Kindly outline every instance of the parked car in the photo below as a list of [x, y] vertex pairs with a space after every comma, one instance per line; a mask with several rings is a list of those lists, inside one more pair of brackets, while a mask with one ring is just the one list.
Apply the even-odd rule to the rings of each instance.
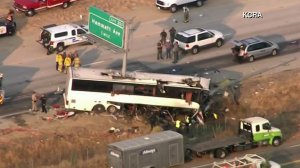
[[189, 29], [184, 31], [178, 32], [175, 36], [175, 42], [178, 42], [179, 47], [185, 51], [192, 50], [190, 51], [194, 54], [196, 54], [199, 52], [200, 48], [206, 46], [210, 45], [214, 45], [218, 47], [220, 47], [223, 45], [224, 41], [224, 35], [220, 32], [216, 30], [207, 30], [200, 28], [192, 28], [194, 29]]
[[15, 34], [16, 30], [16, 23], [14, 22], [9, 22], [3, 19], [1, 20], [0, 21], [0, 33], [1, 37], [3, 35], [10, 35], [10, 36]]
[[56, 50], [59, 52], [63, 51], [66, 47], [74, 44], [83, 43], [90, 43], [88, 37], [84, 35], [88, 34], [88, 30], [87, 25], [66, 24], [62, 25], [51, 24], [43, 27], [42, 30], [40, 37], [39, 43], [43, 45], [48, 50], [47, 54], [51, 54], [52, 53]]
[[31, 16], [35, 15], [37, 11], [52, 8], [57, 6], [61, 6], [63, 9], [68, 8], [71, 4], [73, 2], [77, 0], [14, 0], [14, 2], [13, 7], [18, 11], [24, 12], [27, 16]]
[[234, 40], [231, 42], [235, 45], [234, 46], [232, 49], [232, 53], [235, 59], [241, 63], [246, 60], [250, 61], [248, 62], [252, 62], [256, 59], [265, 56], [270, 55], [274, 56], [278, 54], [279, 50], [279, 45], [274, 42], [269, 41], [256, 37], [251, 37], [246, 39], [240, 40]]
[[189, 4], [194, 4], [199, 7], [203, 6], [205, 0], [156, 0], [156, 5], [158, 8], [159, 9], [168, 9], [173, 13], [175, 13], [179, 8], [179, 7]]

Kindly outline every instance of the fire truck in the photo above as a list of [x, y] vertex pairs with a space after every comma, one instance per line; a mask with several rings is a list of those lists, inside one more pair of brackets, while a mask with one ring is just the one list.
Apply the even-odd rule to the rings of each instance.
[[4, 99], [5, 93], [2, 87], [3, 74], [1, 72], [0, 75], [0, 104], [1, 106], [4, 102]]

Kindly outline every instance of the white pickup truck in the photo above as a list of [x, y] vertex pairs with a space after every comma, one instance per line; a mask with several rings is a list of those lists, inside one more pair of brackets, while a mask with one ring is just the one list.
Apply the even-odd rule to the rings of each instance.
[[158, 8], [159, 9], [168, 9], [173, 13], [174, 13], [178, 10], [180, 6], [182, 6], [190, 4], [194, 4], [199, 7], [203, 6], [205, 0], [156, 0], [156, 5]]

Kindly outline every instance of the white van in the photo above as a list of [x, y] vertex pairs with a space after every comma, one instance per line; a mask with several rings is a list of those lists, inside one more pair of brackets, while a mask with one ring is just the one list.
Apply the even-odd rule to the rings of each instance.
[[47, 54], [52, 54], [55, 50], [59, 52], [63, 51], [67, 46], [71, 45], [85, 42], [89, 43], [87, 36], [85, 36], [88, 32], [87, 25], [81, 25], [71, 24], [59, 25], [51, 24], [53, 25], [48, 25], [43, 27], [42, 30], [39, 43], [41, 43], [48, 50]]

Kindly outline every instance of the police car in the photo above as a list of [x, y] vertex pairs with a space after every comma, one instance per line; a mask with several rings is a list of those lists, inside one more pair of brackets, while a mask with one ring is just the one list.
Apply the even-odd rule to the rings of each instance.
[[47, 50], [47, 54], [50, 54], [56, 51], [60, 52], [64, 50], [66, 47], [74, 44], [85, 43], [90, 43], [88, 37], [86, 36], [88, 33], [88, 26], [86, 25], [82, 25], [70, 24], [58, 25], [52, 24], [43, 27], [41, 32], [40, 39], [38, 42], [44, 46]]
[[4, 20], [0, 20], [0, 33], [1, 37], [3, 35], [10, 35], [10, 36], [15, 34], [16, 30], [16, 23], [14, 22], [9, 22]]

